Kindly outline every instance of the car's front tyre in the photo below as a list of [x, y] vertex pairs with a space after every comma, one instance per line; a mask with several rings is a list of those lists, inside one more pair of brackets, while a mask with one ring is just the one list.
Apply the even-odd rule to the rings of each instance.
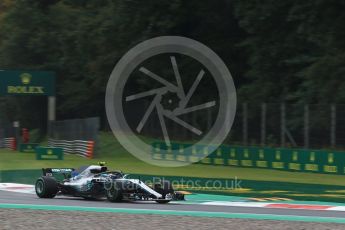
[[155, 201], [160, 204], [165, 204], [170, 202], [172, 200], [166, 199], [166, 195], [170, 194], [174, 194], [174, 190], [172, 185], [170, 181], [168, 181], [164, 180], [162, 184], [155, 184], [154, 186], [154, 190], [162, 195], [163, 199], [159, 199]]

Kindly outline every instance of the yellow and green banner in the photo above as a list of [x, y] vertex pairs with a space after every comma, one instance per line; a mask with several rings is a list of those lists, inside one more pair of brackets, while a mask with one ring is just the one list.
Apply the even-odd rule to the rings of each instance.
[[43, 147], [36, 147], [36, 159], [39, 160], [62, 160], [64, 159], [63, 150], [62, 148]]
[[36, 153], [35, 152], [36, 147], [40, 144], [36, 143], [28, 143], [24, 144], [20, 144], [19, 149], [20, 152], [32, 153]]
[[324, 173], [337, 174], [345, 174], [345, 152], [326, 150], [312, 150], [281, 148], [246, 147], [238, 146], [222, 146], [208, 156], [210, 147], [201, 145], [193, 146], [189, 144], [184, 144], [172, 143], [171, 146], [167, 146], [163, 143], [152, 143], [152, 157], [156, 160], [170, 160], [188, 162], [195, 162], [195, 159], [200, 159], [199, 163], [204, 164], [243, 167], [273, 169], [290, 171]]

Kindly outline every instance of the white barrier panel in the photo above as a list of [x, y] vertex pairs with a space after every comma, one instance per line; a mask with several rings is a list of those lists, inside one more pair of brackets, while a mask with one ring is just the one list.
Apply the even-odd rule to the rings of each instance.
[[7, 148], [12, 150], [16, 150], [16, 139], [13, 137], [9, 137], [11, 138], [4, 138], [0, 140], [0, 148]]
[[64, 152], [64, 153], [71, 154], [76, 154], [85, 157], [89, 158], [93, 158], [94, 152], [94, 147], [95, 143], [94, 141], [74, 140], [73, 141], [61, 140], [49, 139], [48, 142], [48, 146], [51, 147], [63, 148]]

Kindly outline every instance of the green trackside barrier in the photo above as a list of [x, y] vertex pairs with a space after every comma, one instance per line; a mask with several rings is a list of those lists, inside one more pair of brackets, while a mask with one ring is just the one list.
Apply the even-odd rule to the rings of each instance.
[[154, 143], [152, 146], [152, 155], [153, 159], [160, 160], [188, 162], [193, 162], [200, 161], [200, 159], [202, 163], [209, 164], [213, 164], [214, 162], [215, 161], [211, 158], [207, 158], [209, 157], [204, 158], [204, 156], [206, 156], [211, 152], [210, 147], [206, 146], [198, 145], [199, 146], [194, 146], [190, 144], [184, 144], [172, 143], [171, 146], [167, 146], [163, 143]]
[[20, 152], [32, 153], [36, 153], [35, 152], [36, 147], [40, 144], [36, 143], [29, 143], [25, 144], [20, 144], [19, 149]]
[[36, 160], [62, 160], [64, 159], [63, 150], [62, 148], [41, 147], [40, 147], [37, 147], [35, 151], [36, 151]]
[[16, 183], [31, 184], [35, 184], [36, 180], [41, 176], [42, 176], [42, 170], [36, 169], [32, 169], [34, 170], [12, 170], [0, 171], [0, 182], [3, 183]]
[[193, 146], [190, 144], [186, 144], [172, 143], [171, 146], [166, 146], [165, 143], [156, 142], [152, 144], [152, 158], [158, 160], [167, 160], [187, 162], [194, 162], [198, 159], [200, 164], [229, 166], [244, 167], [283, 170], [285, 171], [308, 172], [335, 174], [345, 174], [345, 152], [338, 151], [316, 150], [291, 149], [285, 148], [272, 148], [252, 147], [230, 146], [222, 146], [217, 148], [211, 155], [207, 154], [213, 150], [212, 146], [205, 146], [201, 145]]

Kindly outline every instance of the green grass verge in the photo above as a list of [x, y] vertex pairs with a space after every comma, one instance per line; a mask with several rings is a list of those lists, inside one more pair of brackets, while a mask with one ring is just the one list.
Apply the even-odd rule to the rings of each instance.
[[345, 201], [345, 176], [337, 175], [291, 172], [265, 169], [245, 168], [222, 166], [213, 166], [197, 164], [176, 168], [169, 168], [154, 166], [141, 161], [131, 155], [117, 142], [113, 136], [107, 133], [100, 134], [100, 144], [98, 154], [95, 158], [91, 160], [81, 157], [73, 155], [65, 155], [65, 161], [37, 161], [34, 154], [26, 153], [22, 153], [6, 150], [0, 150], [0, 171], [9, 170], [38, 169], [45, 167], [72, 167], [76, 168], [83, 165], [96, 164], [100, 161], [105, 161], [110, 169], [119, 169], [127, 173], [134, 174], [156, 175], [165, 176], [188, 177], [233, 179], [236, 177], [242, 181], [243, 190], [213, 191], [227, 194], [266, 197], [274, 196], [287, 197], [298, 199], [325, 200], [340, 200]]
[[100, 161], [106, 161], [108, 167], [114, 169], [118, 169], [129, 173], [174, 176], [186, 176], [208, 178], [223, 178], [227, 179], [236, 177], [241, 179], [263, 181], [288, 182], [310, 184], [337, 185], [345, 186], [345, 176], [339, 175], [333, 175], [309, 173], [289, 172], [274, 170], [262, 169], [244, 168], [224, 166], [213, 166], [197, 164], [176, 168], [166, 168], [150, 165], [137, 159], [130, 155], [117, 154], [100, 157], [91, 160], [81, 157], [73, 155], [65, 155], [65, 161], [49, 161], [47, 160], [37, 161], [34, 154], [0, 150], [0, 170], [11, 170], [34, 169], [39, 169], [45, 167], [74, 167], [76, 168], [83, 165], [96, 164]]

